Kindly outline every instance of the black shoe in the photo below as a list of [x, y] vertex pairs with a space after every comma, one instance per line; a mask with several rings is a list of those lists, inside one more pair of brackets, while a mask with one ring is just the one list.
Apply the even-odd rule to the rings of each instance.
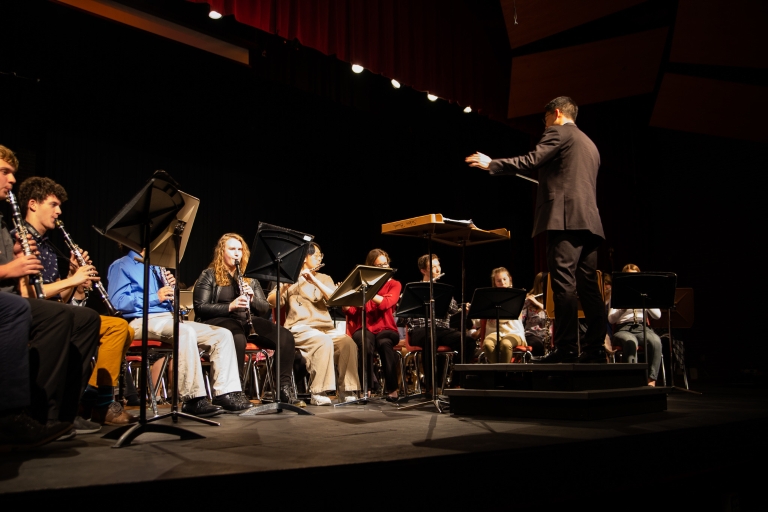
[[221, 395], [215, 397], [212, 402], [214, 406], [219, 406], [224, 409], [225, 412], [230, 413], [239, 413], [254, 406], [248, 401], [243, 401], [238, 391], [225, 394]]
[[393, 403], [397, 403], [399, 400], [399, 396], [391, 397], [393, 396], [386, 395], [385, 400], [388, 402]]
[[587, 349], [582, 352], [578, 357], [577, 362], [582, 364], [587, 363], [607, 363], [606, 352], [602, 346], [595, 350], [593, 349]]
[[302, 400], [298, 399], [294, 399], [291, 394], [289, 385], [282, 385], [280, 389], [280, 402], [294, 405], [300, 407], [306, 407], [306, 403]]
[[43, 445], [55, 440], [72, 429], [72, 424], [55, 421], [49, 421], [44, 426], [23, 412], [16, 414], [7, 414], [0, 417], [0, 452], [24, 450]]
[[216, 405], [211, 404], [206, 397], [198, 397], [186, 401], [182, 407], [182, 412], [199, 417], [210, 417], [215, 416], [224, 412], [222, 408]]
[[546, 356], [533, 360], [534, 363], [542, 364], [565, 363], [572, 363], [577, 361], [577, 353], [573, 350], [555, 348]]

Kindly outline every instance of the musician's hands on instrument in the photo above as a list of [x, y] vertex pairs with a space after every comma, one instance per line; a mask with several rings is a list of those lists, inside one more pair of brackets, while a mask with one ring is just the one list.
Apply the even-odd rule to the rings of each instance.
[[157, 293], [160, 302], [168, 301], [172, 301], [174, 297], [174, 288], [171, 286], [166, 286], [159, 289]]
[[96, 281], [100, 281], [100, 277], [98, 277], [95, 267], [91, 265], [87, 265], [78, 268], [70, 277], [73, 281], [76, 286], [83, 285], [90, 282]]
[[25, 255], [22, 253], [18, 253], [15, 258], [5, 265], [0, 265], [0, 278], [20, 278], [36, 274], [42, 271], [44, 267], [36, 256], [32, 255]]
[[239, 308], [250, 308], [250, 300], [249, 296], [244, 294], [245, 295], [241, 295], [232, 301], [229, 305], [229, 312]]
[[[15, 255], [19, 255], [23, 253], [23, 248], [18, 233], [15, 233], [13, 251]], [[36, 241], [31, 234], [27, 234], [27, 242], [32, 253], [32, 254], [37, 255], [39, 254], [37, 245]]]
[[489, 166], [492, 159], [486, 155], [478, 152], [465, 158], [465, 162], [469, 163], [470, 167], [476, 167], [485, 170], [489, 170]]
[[246, 296], [247, 295], [248, 296], [248, 300], [250, 301], [254, 295], [254, 291], [253, 290], [247, 282], [243, 285], [243, 290]]
[[173, 275], [170, 271], [166, 270], [165, 271], [166, 281], [169, 287], [171, 288], [175, 287], [176, 283], [175, 277]]

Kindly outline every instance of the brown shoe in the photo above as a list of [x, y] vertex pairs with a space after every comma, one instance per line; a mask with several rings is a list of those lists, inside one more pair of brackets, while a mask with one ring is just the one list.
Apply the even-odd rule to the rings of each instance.
[[120, 426], [136, 423], [140, 418], [133, 416], [124, 410], [122, 405], [118, 402], [113, 401], [107, 408], [99, 407], [93, 408], [91, 421], [97, 422], [103, 425]]

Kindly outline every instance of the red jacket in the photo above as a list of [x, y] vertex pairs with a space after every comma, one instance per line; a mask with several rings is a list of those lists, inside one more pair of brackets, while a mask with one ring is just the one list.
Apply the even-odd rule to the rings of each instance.
[[[366, 316], [366, 330], [376, 334], [386, 330], [398, 331], [394, 317], [395, 308], [399, 300], [402, 287], [400, 282], [390, 278], [377, 293], [384, 298], [381, 303], [377, 304], [372, 300], [367, 302], [365, 306]], [[362, 328], [361, 310], [358, 307], [350, 306], [346, 313], [346, 331], [349, 336]]]

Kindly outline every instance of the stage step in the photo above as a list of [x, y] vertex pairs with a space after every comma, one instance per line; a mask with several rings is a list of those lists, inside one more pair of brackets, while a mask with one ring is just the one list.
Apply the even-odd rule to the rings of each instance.
[[451, 413], [457, 415], [479, 415], [513, 417], [571, 419], [597, 419], [662, 411], [666, 410], [666, 389], [647, 386], [646, 365], [640, 364], [512, 364], [455, 365], [455, 370], [461, 373], [461, 389], [446, 389], [444, 394], [450, 398]]

